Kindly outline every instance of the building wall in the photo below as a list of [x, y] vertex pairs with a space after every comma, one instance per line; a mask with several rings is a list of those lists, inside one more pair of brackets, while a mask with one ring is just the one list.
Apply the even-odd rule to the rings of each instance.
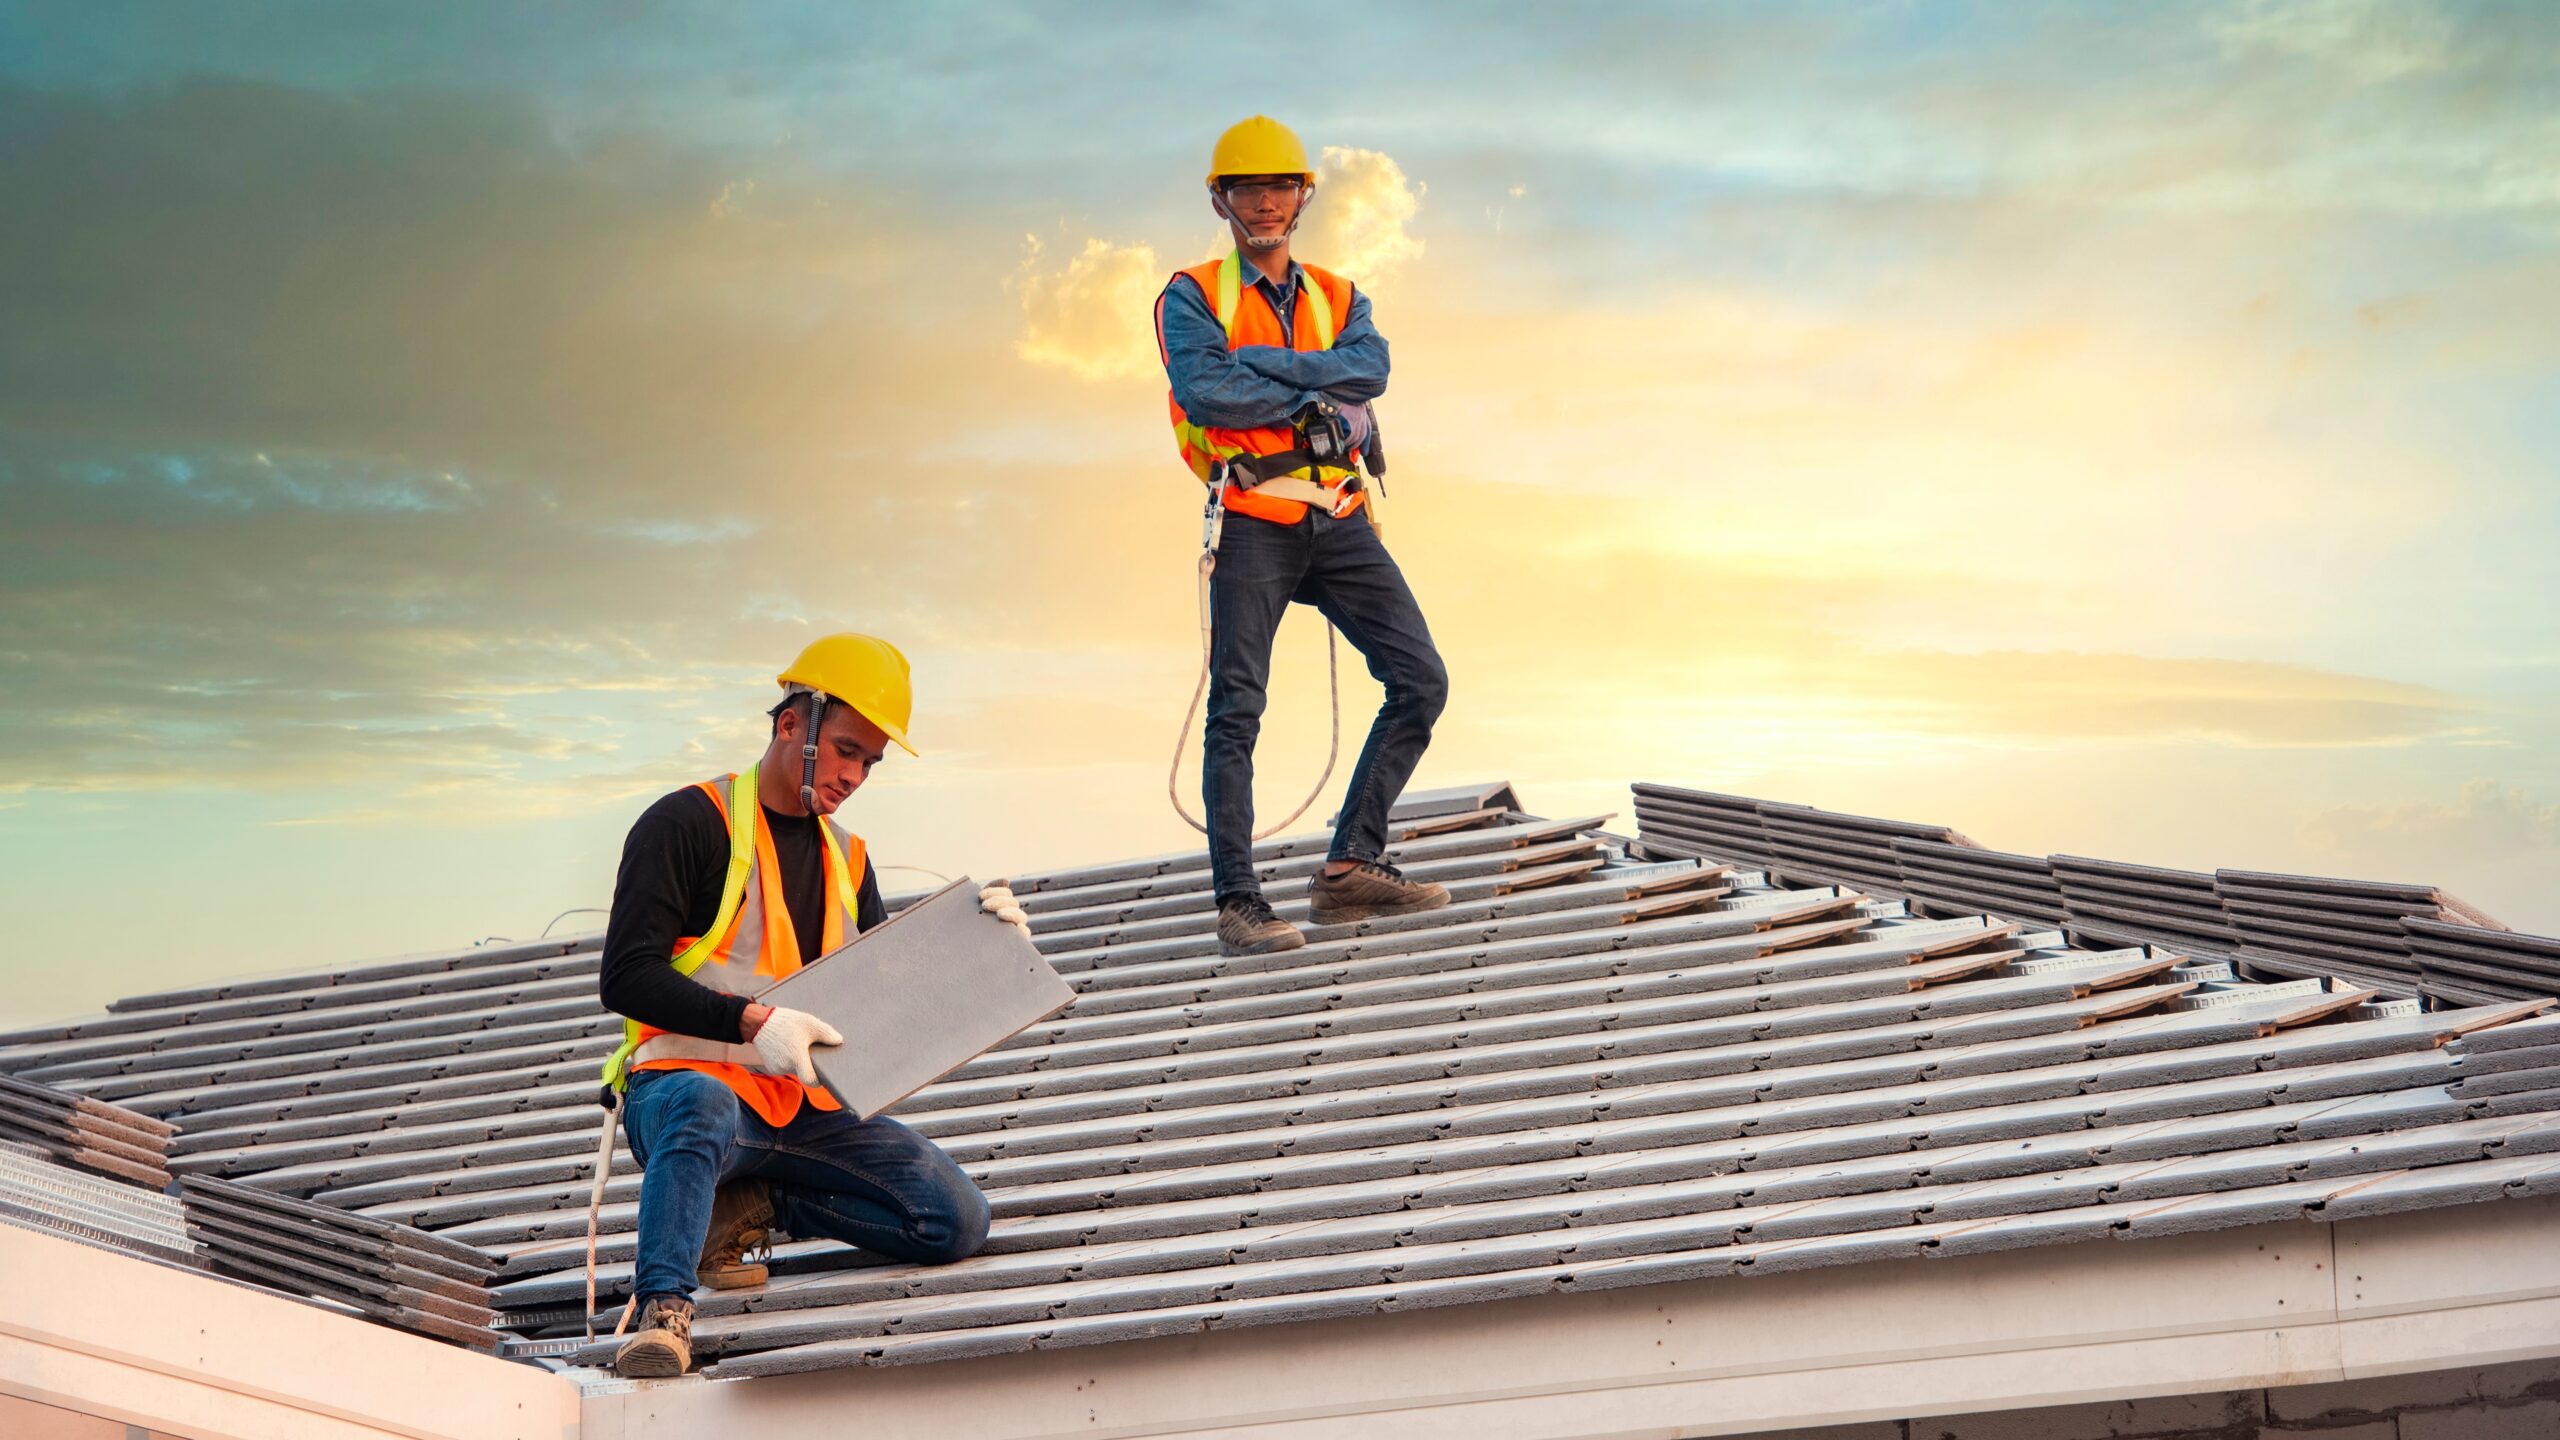
[[2560, 1360], [2541, 1360], [2317, 1385], [2152, 1398], [1761, 1433], [1732, 1440], [2553, 1440], [2560, 1435]]
[[142, 1428], [119, 1421], [0, 1394], [0, 1435], [12, 1440], [186, 1440], [166, 1432]]

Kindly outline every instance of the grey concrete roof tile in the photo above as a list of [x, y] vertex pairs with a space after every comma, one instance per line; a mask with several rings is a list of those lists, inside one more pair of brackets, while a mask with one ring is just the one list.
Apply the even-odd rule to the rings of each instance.
[[[487, 1052], [515, 1052], [525, 1048], [620, 1033], [617, 1019], [596, 1013], [590, 1000], [586, 1013], [570, 1019], [470, 1029], [459, 1033], [395, 1040], [358, 1036], [327, 1048], [294, 1048], [282, 1055], [255, 1048], [246, 1055], [208, 1065], [172, 1070], [151, 1070], [110, 1076], [57, 1080], [51, 1083], [81, 1084], [87, 1093], [106, 1098], [162, 1094], [174, 1089], [245, 1086], [251, 1082], [342, 1071], [358, 1060], [368, 1069], [411, 1060], [430, 1060]], [[42, 1079], [52, 1072], [41, 1069], [22, 1073]]]
[[[377, 1042], [456, 1034], [497, 1026], [589, 1019], [595, 1014], [593, 983], [574, 978], [551, 986], [525, 986], [498, 997], [474, 994], [343, 1011], [303, 1012], [238, 1024], [186, 1027], [146, 1037], [125, 1037], [48, 1047], [42, 1057], [17, 1073], [30, 1078], [126, 1075], [218, 1064], [228, 1060], [322, 1051], [341, 1051]], [[439, 1013], [420, 1014], [427, 1005]]]
[[596, 1066], [618, 1043], [617, 1034], [609, 1030], [586, 1036], [484, 1052], [456, 1053], [379, 1065], [360, 1052], [346, 1054], [341, 1068], [308, 1068], [293, 1074], [271, 1078], [231, 1080], [216, 1078], [190, 1085], [121, 1096], [122, 1103], [163, 1114], [185, 1114], [198, 1107], [229, 1106], [247, 1102], [413, 1086], [477, 1076], [499, 1077], [482, 1085], [458, 1087], [457, 1093], [476, 1093], [517, 1083], [522, 1073], [580, 1061]]
[[[1320, 926], [1308, 920], [1309, 901], [1284, 897], [1274, 902], [1274, 912], [1300, 926], [1311, 939], [1334, 939], [1433, 927], [1463, 917], [1515, 916], [1628, 901], [1635, 885], [1595, 877], [1606, 860], [1587, 856], [1570, 862], [1536, 867], [1548, 883], [1521, 890], [1515, 882], [1524, 871], [1514, 870], [1445, 882], [1453, 898], [1446, 910]], [[1205, 894], [1196, 902], [1158, 918], [1122, 919], [1086, 928], [1062, 929], [1035, 924], [1035, 943], [1044, 955], [1053, 957], [1140, 942], [1211, 934], [1217, 917]], [[1701, 892], [1722, 890], [1708, 882], [1719, 870], [1692, 864], [1687, 869], [1696, 882], [1681, 888]]]
[[571, 1106], [591, 1098], [597, 1088], [591, 1075], [581, 1075], [567, 1083], [530, 1085], [497, 1094], [438, 1100], [421, 1100], [388, 1108], [362, 1109], [298, 1118], [261, 1119], [222, 1127], [198, 1122], [171, 1140], [171, 1154], [182, 1155], [209, 1150], [242, 1150], [253, 1146], [404, 1130], [458, 1120], [519, 1115]]
[[223, 999], [345, 987], [398, 978], [424, 976], [526, 962], [537, 962], [602, 948], [602, 934], [594, 933], [525, 942], [510, 942], [368, 962], [336, 969], [300, 971], [281, 975], [229, 981], [212, 986], [163, 991], [120, 999], [108, 1008], [115, 1013], [155, 1009], [188, 1008]]

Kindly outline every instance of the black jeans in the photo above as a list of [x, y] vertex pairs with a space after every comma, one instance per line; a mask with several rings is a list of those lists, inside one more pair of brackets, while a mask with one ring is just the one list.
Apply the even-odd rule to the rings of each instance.
[[1214, 890], [1218, 896], [1260, 893], [1253, 858], [1253, 753], [1266, 703], [1272, 646], [1282, 615], [1292, 601], [1317, 607], [1366, 659], [1370, 673], [1385, 686], [1384, 701], [1354, 769], [1329, 854], [1333, 859], [1376, 860], [1385, 850], [1387, 814], [1420, 760], [1447, 699], [1448, 677], [1411, 590], [1364, 514], [1340, 520], [1313, 508], [1298, 523], [1286, 526], [1231, 512], [1224, 524], [1212, 586], [1213, 643], [1203, 760]]

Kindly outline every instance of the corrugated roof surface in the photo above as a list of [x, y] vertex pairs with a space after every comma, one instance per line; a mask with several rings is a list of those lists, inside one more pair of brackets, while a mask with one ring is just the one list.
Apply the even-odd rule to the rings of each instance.
[[133, 1256], [194, 1268], [200, 1263], [183, 1225], [180, 1205], [174, 1197], [59, 1161], [40, 1147], [0, 1139], [0, 1222], [61, 1236]]
[[[2560, 1190], [2560, 1025], [2537, 999], [2435, 1011], [2317, 979], [2248, 984], [2226, 962], [2153, 946], [2065, 944], [2075, 894], [2185, 904], [2223, 890], [2129, 867], [1996, 856], [1945, 830], [1746, 803], [1692, 803], [1698, 829], [1671, 835], [1658, 788], [1642, 790], [1646, 854], [1600, 828], [1606, 817], [1548, 821], [1518, 813], [1506, 788], [1481, 786], [1401, 808], [1393, 859], [1455, 892], [1446, 911], [1312, 931], [1307, 948], [1270, 957], [1218, 956], [1204, 858], [1196, 852], [1015, 879], [1043, 949], [1081, 992], [1077, 1004], [908, 1100], [896, 1113], [946, 1147], [989, 1191], [998, 1219], [985, 1254], [939, 1270], [875, 1264], [833, 1243], [784, 1243], [768, 1286], [702, 1296], [695, 1341], [725, 1375], [924, 1360], [1669, 1280], [2437, 1205]], [[539, 1348], [574, 1349], [595, 1069], [617, 1026], [596, 1007], [594, 937], [136, 998], [93, 1020], [0, 1035], [0, 1070], [179, 1122], [168, 1164], [436, 1233], [493, 1261], [499, 1322]], [[605, 1292], [627, 1286], [638, 1176], [618, 1152], [604, 1214]], [[1260, 846], [1256, 859], [1289, 915], [1326, 844], [1318, 835]], [[1827, 863], [1986, 901], [1880, 898], [1853, 886], [1772, 883]]]

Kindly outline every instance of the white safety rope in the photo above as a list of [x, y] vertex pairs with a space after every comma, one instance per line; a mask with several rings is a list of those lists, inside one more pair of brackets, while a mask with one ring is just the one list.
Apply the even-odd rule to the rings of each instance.
[[[596, 1264], [600, 1210], [610, 1171], [615, 1133], [623, 1097], [620, 1089], [613, 1089], [601, 1128], [594, 1166], [594, 1176], [587, 1216], [585, 1247], [585, 1304], [584, 1339], [591, 1343], [595, 1338], [596, 1289], [597, 1285]], [[622, 1314], [613, 1333], [618, 1338], [630, 1322], [633, 1297], [627, 1297]]]
[[[1176, 812], [1195, 830], [1207, 836], [1209, 827], [1186, 807], [1178, 785], [1186, 740], [1198, 718], [1211, 673], [1213, 644], [1212, 583], [1225, 516], [1223, 480], [1214, 484], [1204, 524], [1204, 545], [1198, 565], [1198, 607], [1202, 654], [1200, 674], [1182, 722], [1168, 772], [1168, 796]], [[1337, 763], [1341, 736], [1337, 631], [1328, 617], [1327, 624], [1328, 673], [1331, 708], [1331, 739], [1324, 771], [1301, 804], [1286, 817], [1250, 837], [1256, 842], [1267, 839], [1294, 824], [1323, 792]]]

